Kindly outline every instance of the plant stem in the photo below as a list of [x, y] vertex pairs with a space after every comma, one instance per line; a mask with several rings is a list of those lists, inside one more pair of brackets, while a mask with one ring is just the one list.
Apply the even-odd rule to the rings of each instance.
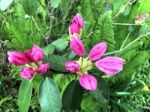
[[131, 33], [132, 32], [129, 32], [124, 41], [120, 48], [120, 51], [124, 46], [125, 44]]
[[120, 52], [126, 49], [132, 45], [139, 40], [144, 37], [150, 35], [150, 32], [148, 32], [148, 33], [141, 35], [134, 40], [126, 46], [123, 48], [119, 50], [111, 52], [105, 54], [105, 56], [116, 53]]
[[113, 25], [119, 25], [128, 26], [132, 25], [133, 26], [138, 26], [143, 25], [145, 24], [137, 24], [125, 23], [113, 23]]

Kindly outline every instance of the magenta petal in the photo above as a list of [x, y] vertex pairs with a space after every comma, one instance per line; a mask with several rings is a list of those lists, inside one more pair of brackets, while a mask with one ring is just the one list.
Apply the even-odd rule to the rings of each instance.
[[28, 63], [28, 62], [27, 58], [24, 56], [25, 55], [17, 51], [11, 51], [13, 52], [8, 52], [8, 59], [9, 63], [13, 64], [17, 66], [20, 66], [25, 64]]
[[77, 37], [72, 37], [70, 41], [70, 47], [71, 49], [76, 55], [83, 56], [85, 51], [84, 45], [81, 40]]
[[79, 14], [75, 14], [77, 15], [73, 17], [75, 18], [72, 19], [72, 23], [76, 23], [79, 27], [79, 28], [83, 28], [84, 24], [84, 22], [82, 16], [79, 15]]
[[35, 72], [31, 67], [26, 67], [22, 69], [21, 68], [20, 73], [22, 78], [26, 79], [30, 79], [34, 76]]
[[95, 61], [102, 57], [107, 49], [107, 44], [105, 42], [101, 42], [101, 43], [96, 44], [91, 50], [88, 56], [88, 57], [91, 61]]
[[72, 23], [69, 27], [69, 32], [72, 34], [76, 33], [80, 34], [80, 28], [76, 23]]
[[44, 54], [42, 48], [41, 49], [38, 45], [34, 45], [32, 48], [32, 50], [31, 55], [30, 55], [33, 61], [38, 62], [43, 60], [44, 56]]
[[122, 58], [114, 56], [110, 56], [99, 60], [95, 63], [96, 67], [102, 71], [103, 72], [111, 76], [112, 75], [114, 75], [120, 72], [121, 71], [122, 71], [125, 60], [122, 59]]
[[49, 70], [50, 66], [50, 64], [48, 63], [43, 64], [39, 65], [39, 66], [36, 71], [38, 73], [45, 73]]
[[70, 62], [65, 62], [65, 66], [66, 70], [72, 73], [75, 73], [79, 71], [80, 69], [80, 65], [75, 61], [68, 61]]
[[97, 81], [95, 77], [89, 74], [85, 74], [81, 76], [80, 75], [79, 81], [80, 85], [87, 90], [96, 90], [97, 86]]

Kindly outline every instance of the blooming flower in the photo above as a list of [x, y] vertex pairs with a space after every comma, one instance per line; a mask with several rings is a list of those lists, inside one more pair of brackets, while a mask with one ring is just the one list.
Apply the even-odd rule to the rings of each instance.
[[9, 52], [8, 55], [8, 59], [10, 63], [16, 65], [16, 66], [20, 66], [25, 65], [26, 67], [21, 70], [20, 73], [21, 77], [25, 79], [31, 79], [35, 74], [39, 73], [43, 73], [43, 74], [47, 72], [50, 67], [49, 63], [41, 64], [44, 57], [44, 55], [43, 51], [39, 46], [35, 45], [34, 45], [31, 50], [27, 50], [23, 53], [19, 53], [18, 51]]

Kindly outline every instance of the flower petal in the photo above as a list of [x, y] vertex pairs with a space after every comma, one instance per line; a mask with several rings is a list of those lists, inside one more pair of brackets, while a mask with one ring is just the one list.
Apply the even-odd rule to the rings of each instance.
[[65, 66], [66, 70], [72, 73], [75, 73], [79, 71], [80, 69], [80, 65], [75, 61], [68, 61], [70, 62], [65, 62]]
[[80, 75], [79, 81], [80, 85], [87, 90], [96, 90], [97, 86], [97, 81], [95, 77], [89, 74], [85, 74], [81, 76]]
[[85, 51], [84, 45], [82, 41], [77, 37], [72, 37], [70, 41], [70, 47], [71, 49], [76, 55], [83, 56]]
[[91, 50], [88, 56], [88, 57], [91, 61], [95, 61], [102, 57], [107, 49], [107, 44], [105, 42], [101, 42], [101, 43], [96, 44]]
[[125, 60], [122, 59], [122, 58], [114, 56], [110, 56], [99, 60], [95, 63], [96, 67], [102, 71], [103, 72], [111, 76], [120, 72], [121, 71], [122, 71]]

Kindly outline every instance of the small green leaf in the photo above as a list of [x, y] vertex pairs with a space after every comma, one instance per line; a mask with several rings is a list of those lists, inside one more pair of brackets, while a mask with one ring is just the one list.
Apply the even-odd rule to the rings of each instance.
[[55, 49], [53, 45], [50, 44], [48, 45], [47, 46], [43, 48], [44, 53], [47, 57], [49, 54], [53, 54], [53, 53]]
[[23, 80], [21, 83], [19, 90], [19, 97], [18, 101], [19, 105], [19, 112], [28, 112], [28, 111], [30, 104], [32, 93], [32, 80]]
[[66, 72], [66, 70], [64, 66], [64, 63], [70, 60], [68, 60], [68, 59], [62, 56], [61, 56], [50, 54], [47, 58], [46, 56], [44, 60], [47, 61], [51, 64], [51, 69], [58, 70], [56, 71]]
[[53, 8], [57, 8], [59, 6], [60, 2], [60, 0], [51, 0], [51, 4]]
[[49, 78], [46, 77], [42, 82], [40, 86], [39, 93], [39, 98], [40, 104], [44, 112], [60, 112], [62, 105], [61, 101], [61, 97], [57, 87], [53, 80]]
[[54, 41], [51, 43], [51, 44], [55, 46], [56, 50], [60, 52], [61, 51], [62, 51], [67, 47], [69, 42], [65, 39], [59, 39]]
[[74, 80], [69, 83], [69, 84], [66, 88], [63, 94], [62, 100], [63, 104], [63, 108], [67, 111], [75, 110], [75, 109], [79, 108], [82, 100], [83, 94], [82, 95], [82, 90], [81, 86], [80, 86], [78, 81]]

